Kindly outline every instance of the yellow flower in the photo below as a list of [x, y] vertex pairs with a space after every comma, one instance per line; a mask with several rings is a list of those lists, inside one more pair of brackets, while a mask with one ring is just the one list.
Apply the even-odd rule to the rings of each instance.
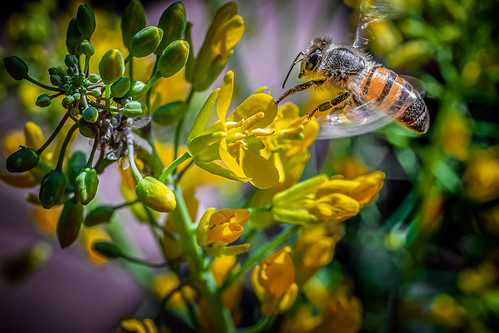
[[357, 214], [361, 208], [375, 197], [383, 185], [384, 173], [377, 171], [348, 180], [340, 178], [334, 178], [329, 179], [326, 175], [319, 175], [311, 178], [275, 195], [273, 199], [272, 213], [275, 220], [283, 222], [297, 224], [327, 222], [337, 222], [353, 216]]
[[465, 311], [457, 301], [452, 297], [446, 294], [440, 294], [433, 299], [431, 306], [431, 313], [439, 323], [443, 325], [456, 328], [462, 325], [464, 319]]
[[202, 46], [196, 58], [192, 74], [192, 78], [193, 88], [197, 91], [202, 91], [208, 88], [218, 76], [226, 64], [233, 52], [233, 49], [241, 38], [244, 32], [244, 22], [241, 16], [237, 15], [237, 5], [233, 2], [228, 2], [219, 8], [207, 32]]
[[158, 328], [154, 322], [150, 319], [126, 318], [121, 319], [121, 324], [118, 332], [121, 333], [159, 333], [159, 332], [163, 333], [170, 332], [167, 328], [164, 327]]
[[336, 243], [342, 238], [337, 234], [329, 235], [327, 228], [323, 225], [319, 225], [317, 226], [311, 226], [302, 228], [298, 239], [294, 245], [293, 252], [294, 253], [293, 258], [297, 272], [296, 279], [298, 286], [302, 286], [323, 266], [327, 265], [332, 261]]
[[[196, 164], [200, 167], [212, 173], [228, 178], [251, 183], [257, 188], [266, 189], [275, 186], [279, 180], [279, 174], [273, 163], [258, 153], [265, 147], [262, 138], [273, 133], [268, 127], [276, 116], [277, 108], [272, 97], [262, 93], [253, 94], [240, 104], [226, 119], [233, 93], [233, 74], [230, 70], [225, 76], [220, 90], [215, 90], [208, 98], [198, 115], [189, 134], [187, 149]], [[208, 128], [204, 130], [215, 101], [217, 101], [216, 111], [218, 116], [218, 121]], [[215, 161], [222, 161], [226, 168], [214, 162]]]
[[261, 311], [265, 316], [281, 313], [289, 309], [293, 304], [296, 298], [298, 291], [298, 287], [295, 281], [295, 270], [292, 259], [290, 255], [290, 246], [285, 246], [260, 262], [253, 271], [252, 276], [252, 285], [256, 295], [261, 303]]
[[491, 200], [499, 196], [499, 147], [493, 147], [480, 151], [476, 152], [472, 158], [470, 158], [463, 181], [465, 190], [470, 197], [476, 201], [483, 202]]
[[245, 209], [223, 209], [218, 211], [214, 208], [209, 208], [202, 216], [197, 228], [196, 233], [197, 241], [200, 246], [204, 248], [207, 253], [214, 256], [233, 256], [247, 251], [250, 244], [245, 244], [230, 246], [226, 246], [239, 238], [243, 231], [243, 227], [247, 222], [249, 218], [249, 210]]
[[287, 314], [280, 326], [279, 332], [286, 333], [303, 333], [314, 332], [314, 328], [320, 324], [321, 320], [320, 316], [314, 314], [314, 310], [310, 304], [305, 304], [300, 306], [297, 310], [290, 314]]
[[494, 284], [499, 274], [497, 268], [492, 264], [488, 262], [485, 262], [475, 268], [468, 268], [463, 270], [458, 274], [457, 279], [457, 284], [459, 288], [463, 291], [467, 293], [478, 293], [486, 289]]
[[89, 259], [93, 264], [100, 265], [107, 263], [108, 259], [104, 256], [95, 251], [93, 246], [95, 242], [100, 241], [111, 241], [111, 237], [105, 232], [103, 226], [96, 226], [91, 228], [82, 228], [79, 237], [80, 242], [80, 246], [85, 250], [87, 254]]
[[469, 147], [471, 140], [471, 133], [470, 122], [462, 113], [452, 109], [443, 111], [443, 117], [441, 129], [441, 133], [442, 147], [446, 154], [455, 158], [462, 160], [467, 160], [469, 153]]
[[163, 274], [159, 274], [155, 276], [153, 281], [152, 288], [153, 293], [160, 299], [164, 298], [171, 293], [171, 295], [166, 305], [167, 307], [174, 308], [185, 308], [184, 296], [188, 302], [193, 302], [196, 294], [193, 288], [187, 285], [181, 287], [181, 289], [176, 290], [179, 286], [180, 282], [177, 276], [173, 273], [167, 273]]

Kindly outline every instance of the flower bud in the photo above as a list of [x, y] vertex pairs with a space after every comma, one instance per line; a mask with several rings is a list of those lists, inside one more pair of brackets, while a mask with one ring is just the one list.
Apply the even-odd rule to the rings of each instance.
[[75, 101], [73, 96], [71, 95], [67, 95], [69, 96], [64, 97], [61, 103], [64, 108], [69, 109], [74, 102]]
[[86, 166], [87, 160], [84, 151], [75, 151], [70, 157], [66, 164], [66, 168], [65, 173], [67, 177], [71, 191], [74, 191], [74, 183], [77, 177]]
[[159, 107], [153, 114], [152, 119], [157, 124], [166, 126], [175, 124], [184, 116], [187, 110], [187, 104], [182, 101], [178, 101], [174, 102], [168, 103]]
[[39, 96], [38, 97], [35, 103], [35, 104], [40, 107], [46, 107], [50, 105], [51, 104], [51, 100], [49, 96], [47, 94], [43, 94]]
[[38, 125], [31, 121], [28, 121], [25, 125], [24, 132], [26, 144], [26, 147], [29, 148], [35, 149], [38, 147], [42, 146], [42, 145], [45, 141], [42, 130], [41, 129]]
[[123, 77], [119, 79], [119, 80], [112, 84], [111, 89], [111, 96], [117, 98], [121, 98], [125, 96], [129, 90], [131, 85], [130, 79], [127, 77]]
[[77, 48], [77, 52], [80, 54], [82, 54], [88, 57], [92, 56], [95, 52], [93, 47], [91, 43], [86, 39], [84, 40], [83, 40]]
[[65, 58], [65, 63], [67, 67], [72, 67], [76, 65], [78, 65], [78, 59], [75, 55], [71, 54], [67, 54]]
[[168, 45], [173, 41], [182, 39], [185, 30], [186, 24], [186, 14], [184, 5], [180, 2], [176, 2], [169, 6], [163, 13], [159, 20], [158, 27], [162, 29], [164, 34], [161, 42], [155, 52], [158, 56], [162, 53], [166, 47]]
[[96, 83], [100, 80], [100, 76], [97, 74], [93, 73], [88, 76], [88, 80], [92, 83]]
[[68, 25], [66, 37], [66, 44], [68, 51], [73, 55], [76, 51], [76, 47], [82, 42], [84, 38], [80, 31], [79, 30], [77, 24], [77, 19], [76, 17], [72, 19], [71, 19]]
[[89, 123], [94, 123], [97, 121], [99, 114], [98, 110], [94, 107], [90, 106], [91, 107], [87, 107], [82, 113], [82, 116], [85, 121]]
[[132, 81], [130, 85], [130, 88], [127, 94], [126, 93], [126, 97], [135, 97], [141, 94], [142, 91], [145, 86], [145, 84], [141, 81]]
[[4, 58], [4, 64], [7, 71], [15, 80], [21, 80], [27, 77], [28, 73], [28, 67], [24, 61], [19, 58], [15, 56], [11, 56]]
[[140, 1], [138, 0], [131, 0], [127, 6], [123, 15], [121, 23], [122, 36], [124, 44], [130, 50], [131, 41], [135, 34], [146, 26], [146, 21], [144, 9]]
[[89, 138], [95, 138], [95, 133], [91, 125], [90, 125], [83, 117], [78, 120], [78, 125], [81, 136], [82, 135]]
[[90, 212], [86, 217], [84, 221], [85, 226], [89, 227], [104, 223], [109, 223], [114, 213], [115, 209], [113, 206], [100, 206], [90, 211]]
[[162, 76], [166, 78], [171, 76], [177, 73], [185, 64], [187, 60], [189, 53], [189, 45], [187, 42], [180, 40], [176, 40], [168, 45], [163, 52], [160, 57], [158, 63], [158, 69]]
[[39, 195], [40, 201], [43, 207], [47, 209], [52, 207], [58, 204], [64, 193], [67, 186], [66, 176], [61, 172], [57, 170], [52, 170], [44, 176], [41, 183]]
[[111, 242], [105, 241], [98, 241], [94, 243], [93, 247], [96, 252], [109, 258], [117, 258], [124, 257], [125, 255], [121, 249], [118, 246]]
[[50, 75], [50, 81], [54, 86], [58, 86], [58, 87], [62, 85], [62, 77], [60, 75], [54, 74], [56, 75]]
[[7, 163], [6, 167], [9, 172], [15, 172], [15, 173], [27, 171], [33, 169], [37, 165], [39, 160], [39, 156], [34, 150], [29, 148], [21, 147], [22, 148], [10, 155], [7, 159]]
[[76, 177], [75, 184], [75, 197], [77, 201], [83, 205], [87, 205], [91, 201], [93, 200], [96, 194], [99, 181], [97, 174], [95, 169], [87, 167]]
[[123, 115], [129, 118], [133, 118], [142, 116], [146, 115], [148, 110], [146, 104], [142, 102], [138, 101], [130, 101], [124, 106]]
[[78, 9], [76, 19], [77, 17], [77, 25], [78, 29], [85, 39], [89, 39], [95, 30], [96, 24], [94, 12], [88, 4], [83, 4], [85, 5], [80, 5]]
[[139, 181], [135, 188], [135, 191], [140, 201], [150, 208], [156, 211], [161, 212], [170, 212], [174, 210], [176, 206], [176, 200], [174, 195], [172, 191], [163, 183], [156, 179], [152, 177], [148, 176]]
[[125, 70], [125, 66], [123, 57], [121, 52], [117, 49], [110, 49], [103, 55], [99, 64], [99, 72], [102, 79], [105, 84], [111, 84], [115, 82], [121, 78]]
[[72, 244], [77, 238], [81, 225], [83, 221], [83, 217], [84, 209], [82, 205], [73, 198], [66, 200], [60, 216], [57, 227], [57, 234], [59, 242], [61, 248], [65, 248]]
[[135, 34], [131, 41], [130, 48], [130, 52], [134, 57], [141, 58], [147, 56], [155, 51], [160, 43], [163, 36], [163, 30], [154, 26], [150, 26], [141, 30]]

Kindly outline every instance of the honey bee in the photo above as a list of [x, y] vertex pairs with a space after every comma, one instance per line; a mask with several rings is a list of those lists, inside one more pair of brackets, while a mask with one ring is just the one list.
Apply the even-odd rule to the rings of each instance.
[[290, 95], [314, 86], [334, 89], [340, 92], [338, 96], [332, 100], [322, 103], [313, 110], [309, 118], [315, 115], [321, 126], [320, 139], [326, 139], [358, 135], [381, 127], [394, 120], [409, 129], [421, 134], [426, 133], [429, 127], [429, 113], [420, 92], [416, 90], [416, 85], [410, 83], [408, 78], [403, 78], [391, 70], [375, 62], [370, 55], [362, 49], [367, 46], [368, 38], [366, 37], [368, 25], [374, 21], [373, 15], [366, 14], [361, 5], [359, 21], [353, 44], [341, 43], [333, 43], [327, 38], [315, 38], [310, 44], [305, 52], [300, 52], [293, 63], [283, 84], [283, 88], [292, 69], [297, 63], [301, 63], [298, 78], [309, 80], [286, 91], [276, 102], [277, 104]]

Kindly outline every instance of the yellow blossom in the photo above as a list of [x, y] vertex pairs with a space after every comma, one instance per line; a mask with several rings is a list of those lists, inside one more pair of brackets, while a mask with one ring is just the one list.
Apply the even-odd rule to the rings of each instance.
[[197, 241], [200, 246], [204, 248], [207, 253], [214, 256], [221, 256], [236, 255], [247, 251], [250, 244], [245, 244], [230, 246], [226, 246], [239, 238], [243, 231], [243, 227], [247, 222], [249, 218], [249, 210], [245, 209], [223, 209], [218, 211], [214, 208], [208, 208], [201, 218], [196, 231]]
[[462, 325], [464, 320], [465, 310], [461, 306], [454, 298], [449, 295], [445, 294], [440, 294], [433, 299], [431, 306], [431, 313], [439, 323], [443, 325], [456, 328]]
[[314, 315], [312, 306], [308, 304], [305, 304], [300, 306], [297, 310], [290, 314], [287, 314], [280, 326], [279, 332], [286, 333], [304, 333], [313, 332], [314, 328], [320, 324], [321, 320], [320, 316]]
[[30, 214], [35, 227], [41, 234], [50, 234], [55, 235], [58, 219], [61, 213], [62, 209], [62, 205], [58, 205], [45, 210], [41, 205], [33, 205], [30, 210]]
[[494, 147], [475, 152], [470, 160], [463, 181], [464, 187], [468, 195], [473, 199], [480, 202], [488, 201], [498, 197], [499, 195], [499, 147]]
[[164, 327], [158, 328], [154, 322], [150, 319], [126, 318], [122, 318], [120, 324], [118, 332], [121, 333], [166, 333], [171, 331]]
[[104, 256], [95, 251], [93, 246], [95, 242], [100, 241], [111, 241], [111, 237], [105, 232], [103, 226], [97, 226], [90, 228], [82, 228], [79, 235], [80, 245], [87, 254], [89, 259], [93, 264], [100, 265], [107, 263], [108, 259]]
[[475, 268], [468, 268], [463, 270], [458, 274], [457, 279], [457, 284], [459, 288], [463, 291], [467, 293], [478, 293], [486, 289], [494, 284], [499, 274], [498, 270], [493, 264], [488, 262], [485, 262]]
[[[262, 138], [273, 133], [268, 127], [276, 116], [277, 108], [272, 97], [262, 93], [253, 94], [244, 101], [226, 118], [232, 97], [233, 87], [233, 74], [230, 70], [225, 76], [220, 90], [215, 90], [208, 98], [198, 115], [189, 134], [187, 149], [196, 164], [200, 167], [212, 173], [228, 178], [251, 183], [257, 188], [266, 189], [275, 186], [279, 180], [279, 174], [273, 163], [259, 154], [264, 147]], [[216, 109], [218, 121], [204, 131], [204, 129], [216, 100], [217, 104]], [[214, 161], [223, 161], [224, 167]]]
[[290, 246], [285, 246], [260, 262], [253, 271], [252, 276], [252, 285], [255, 293], [261, 303], [261, 311], [265, 316], [281, 313], [289, 309], [293, 304], [296, 298], [298, 291], [298, 287], [295, 281], [295, 270], [292, 259], [290, 255]]
[[184, 297], [188, 302], [193, 302], [196, 294], [193, 288], [187, 285], [183, 286], [179, 289], [180, 282], [177, 276], [173, 273], [157, 274], [153, 279], [152, 289], [155, 295], [160, 299], [164, 298], [171, 294], [168, 301], [166, 305], [167, 307], [176, 308], [181, 308], [185, 307]]
[[330, 179], [325, 175], [319, 175], [311, 178], [275, 195], [273, 200], [272, 213], [275, 220], [283, 222], [297, 224], [326, 222], [330, 221], [337, 222], [357, 214], [361, 208], [375, 197], [383, 185], [384, 173], [377, 171], [368, 174], [359, 176], [353, 179], [348, 180], [334, 177]]

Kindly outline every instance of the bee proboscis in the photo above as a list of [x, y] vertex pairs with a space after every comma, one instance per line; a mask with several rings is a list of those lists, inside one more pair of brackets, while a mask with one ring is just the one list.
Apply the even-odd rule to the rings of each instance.
[[326, 139], [356, 135], [377, 129], [394, 120], [409, 129], [419, 133], [426, 133], [429, 127], [429, 113], [421, 95], [409, 81], [388, 68], [376, 63], [368, 53], [363, 50], [369, 40], [366, 36], [368, 25], [375, 19], [361, 6], [359, 22], [353, 44], [341, 43], [333, 43], [327, 38], [317, 38], [312, 41], [305, 52], [300, 52], [293, 63], [283, 83], [283, 87], [294, 65], [300, 63], [299, 79], [305, 78], [309, 80], [294, 87], [285, 92], [276, 102], [276, 105], [289, 95], [317, 86], [340, 91], [339, 95], [331, 101], [327, 101], [316, 107], [309, 117], [315, 116], [321, 125], [320, 139]]

